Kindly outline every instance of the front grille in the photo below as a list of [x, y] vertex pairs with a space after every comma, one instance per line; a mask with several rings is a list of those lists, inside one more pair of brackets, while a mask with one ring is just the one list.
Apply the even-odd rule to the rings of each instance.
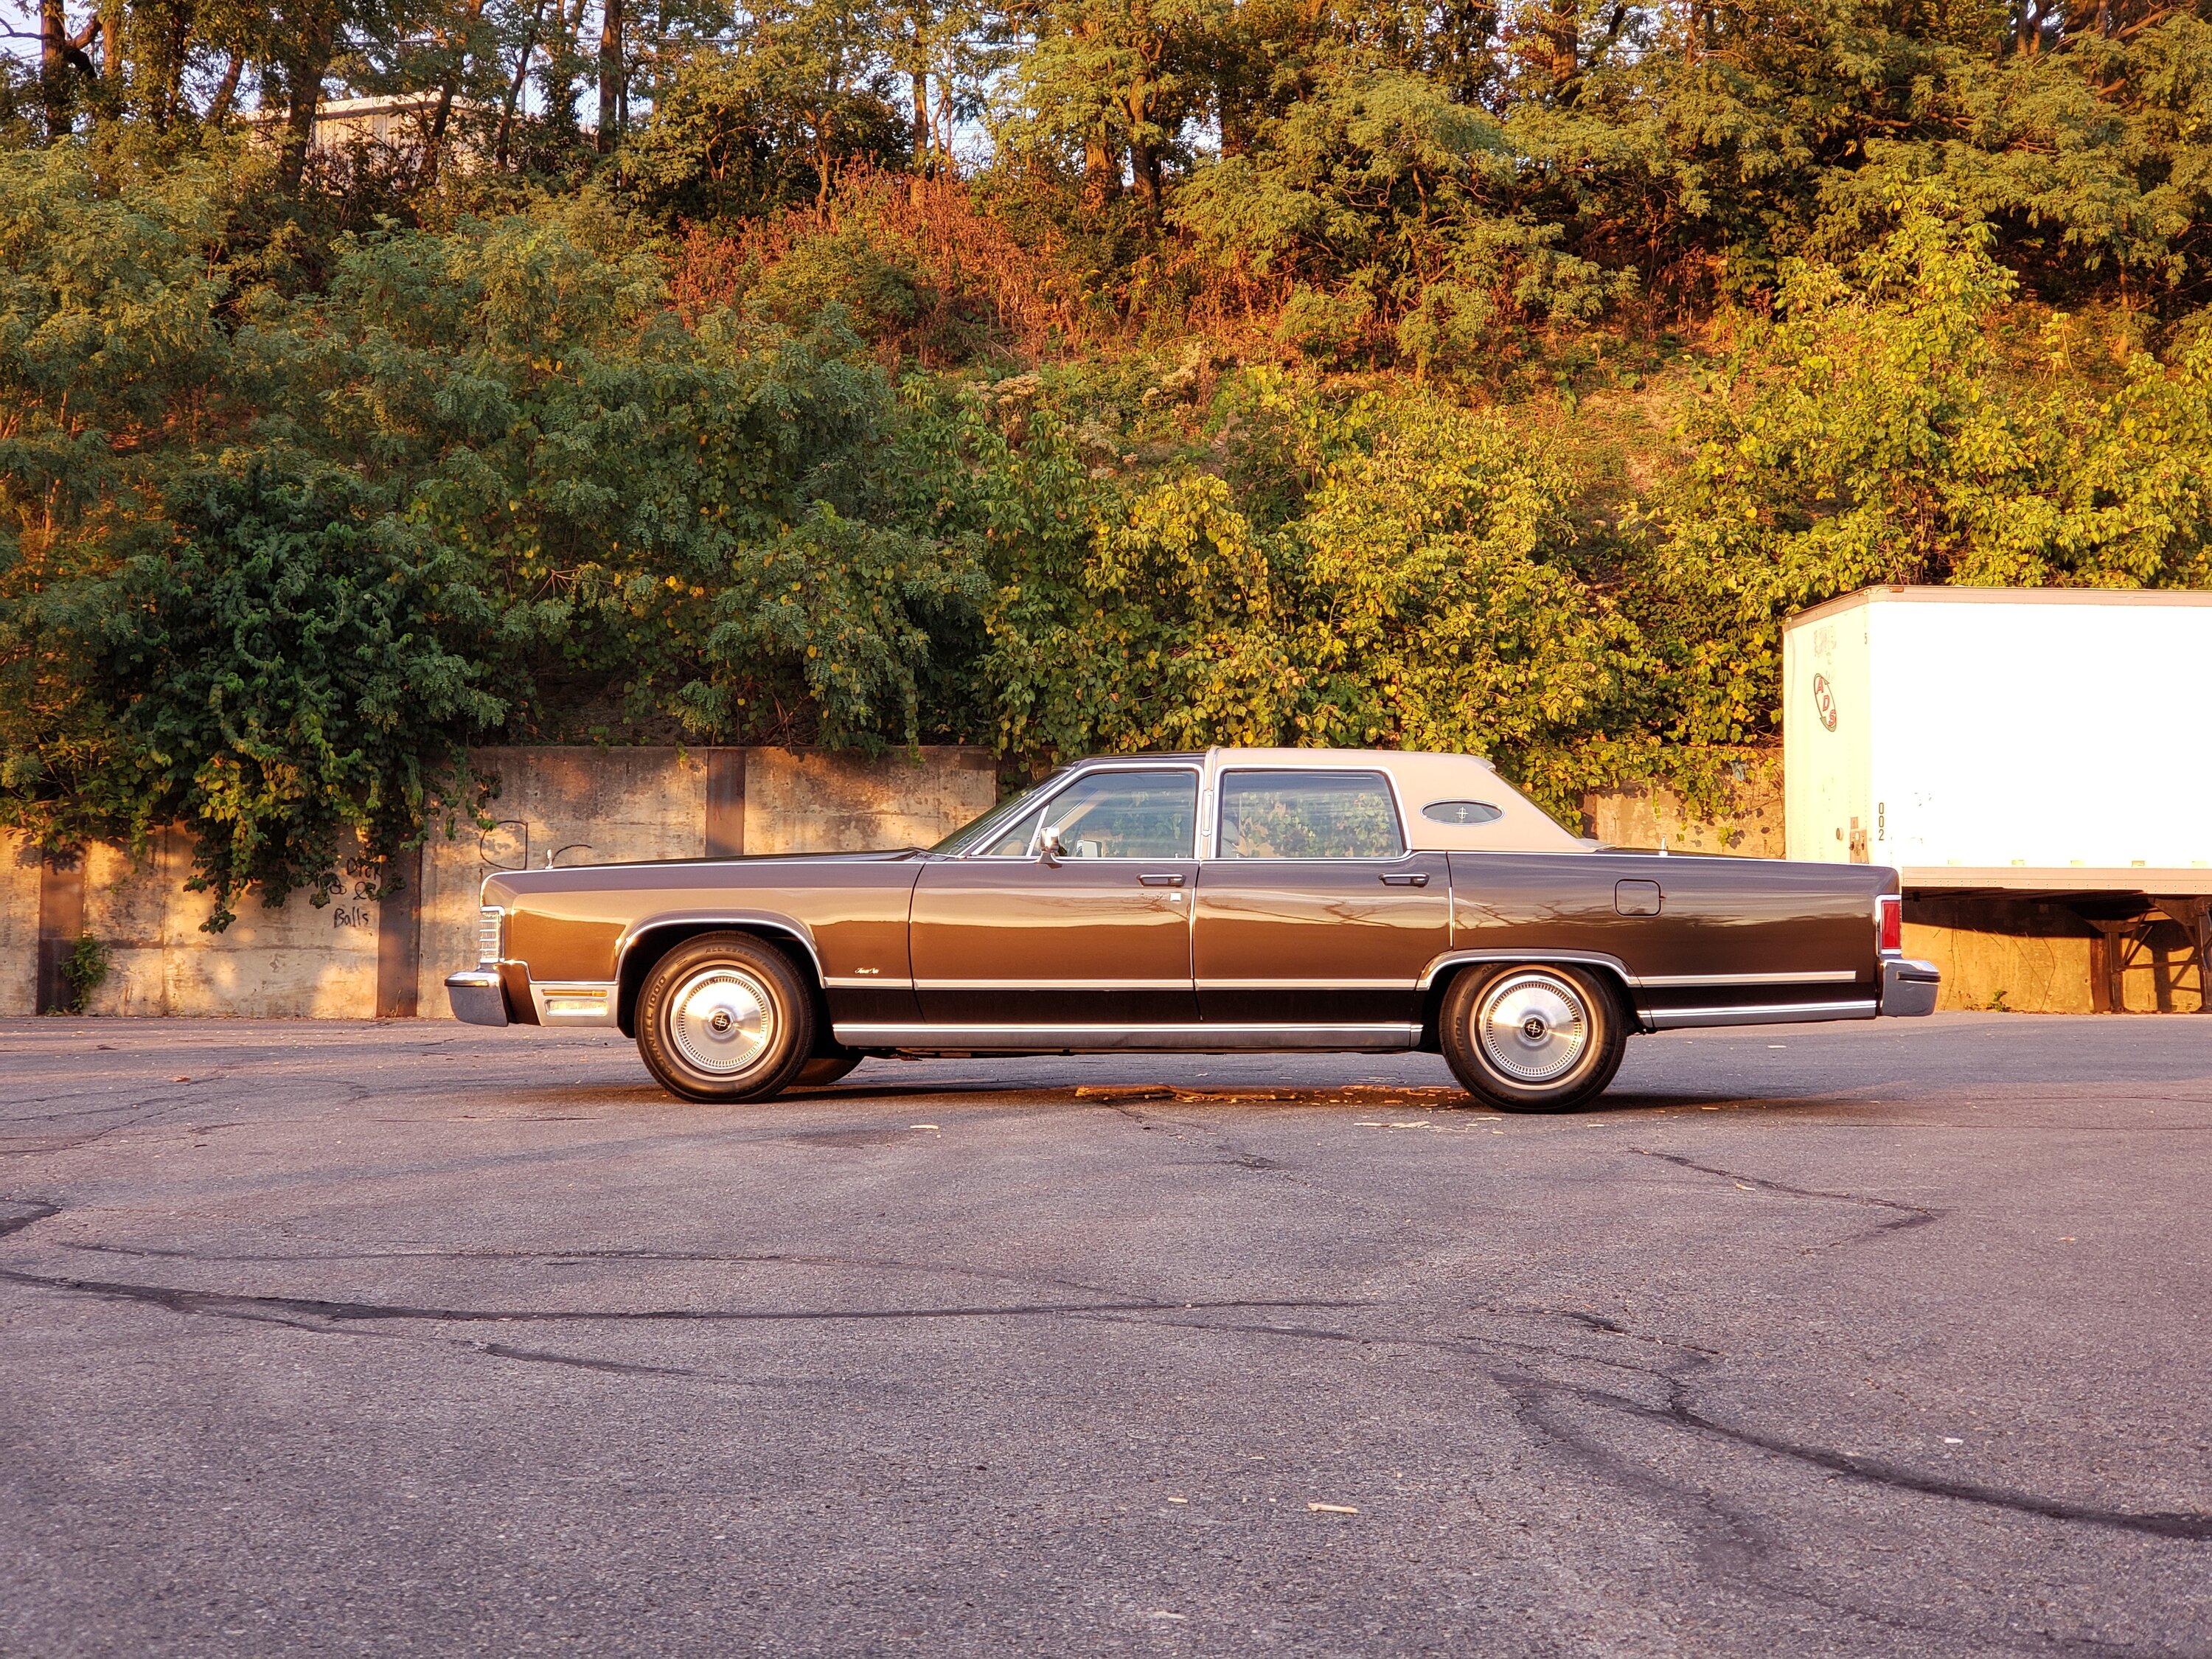
[[485, 906], [480, 911], [478, 960], [480, 963], [495, 963], [502, 958], [505, 911]]

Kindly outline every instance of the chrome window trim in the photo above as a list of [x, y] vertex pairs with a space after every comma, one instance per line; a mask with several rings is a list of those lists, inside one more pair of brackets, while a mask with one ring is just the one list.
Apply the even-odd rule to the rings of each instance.
[[[1217, 769], [1209, 794], [1214, 802], [1210, 832], [1200, 838], [1206, 848], [1200, 861], [1240, 865], [1321, 864], [1370, 866], [1405, 861], [1425, 854], [1412, 846], [1397, 777], [1385, 766], [1256, 764], [1242, 765], [1230, 764]], [[1225, 806], [1225, 780], [1237, 774], [1271, 772], [1313, 775], [1353, 775], [1381, 778], [1389, 797], [1401, 847], [1398, 852], [1386, 855], [1319, 855], [1303, 857], [1233, 857], [1221, 854], [1219, 817]]]
[[[1200, 780], [1199, 806], [1194, 815], [1192, 852], [1182, 854], [1081, 859], [1063, 856], [1061, 860], [1086, 866], [1197, 861], [1196, 844], [1200, 839], [1200, 826], [1204, 811], [1203, 763], [1188, 760], [1150, 762], [1134, 758], [1085, 763], [1070, 771], [1060, 786], [1039, 803], [1041, 830], [1044, 809], [1082, 780], [1100, 774], [1132, 771], [1185, 772]], [[1022, 854], [994, 854], [964, 853], [950, 855], [957, 862], [1012, 865], [1038, 862], [1033, 830], [1030, 851]]]

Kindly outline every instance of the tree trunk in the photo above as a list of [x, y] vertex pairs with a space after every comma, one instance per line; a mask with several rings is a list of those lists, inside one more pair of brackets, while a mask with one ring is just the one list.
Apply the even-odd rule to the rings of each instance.
[[1120, 166], [1103, 132], [1094, 131], [1086, 137], [1085, 163], [1085, 193], [1099, 204], [1109, 203], [1119, 198], [1121, 184]]
[[288, 191], [297, 189], [302, 180], [312, 142], [323, 82], [332, 54], [332, 27], [325, 24], [302, 43], [300, 55], [284, 64], [287, 117], [279, 173], [280, 185]]
[[71, 102], [68, 81], [67, 33], [63, 0], [40, 0], [40, 82], [46, 143], [53, 143], [71, 131]]
[[155, 112], [156, 130], [167, 128], [183, 107], [183, 78], [190, 45], [191, 14], [180, 9], [173, 15], [164, 45], [163, 79]]
[[610, 154], [623, 128], [623, 97], [625, 78], [623, 54], [624, 0], [602, 0], [602, 23], [599, 52], [598, 119], [597, 148], [601, 154]]
[[931, 129], [927, 70], [922, 67], [923, 40], [918, 22], [914, 42], [917, 66], [911, 76], [912, 173], [911, 199], [918, 204], [922, 196], [921, 181], [930, 175], [931, 165]]
[[1127, 102], [1131, 130], [1128, 144], [1133, 182], [1149, 216], [1156, 220], [1160, 216], [1161, 189], [1158, 160], [1150, 140], [1144, 134], [1148, 125], [1150, 92], [1148, 78], [1140, 73], [1129, 88]]
[[233, 52], [229, 64], [211, 101], [205, 118], [205, 125], [219, 126], [227, 118], [234, 101], [246, 60], [244, 52]]
[[503, 103], [495, 144], [495, 166], [503, 172], [507, 167], [511, 136], [520, 94], [536, 48], [540, 23], [543, 16], [544, 0], [535, 0], [531, 21]]
[[467, 0], [462, 28], [458, 37], [448, 35], [448, 46], [453, 55], [448, 64], [426, 137], [423, 155], [417, 176], [418, 187], [427, 187], [435, 184], [441, 160], [442, 148], [449, 124], [457, 80], [465, 70], [483, 9], [483, 0]]

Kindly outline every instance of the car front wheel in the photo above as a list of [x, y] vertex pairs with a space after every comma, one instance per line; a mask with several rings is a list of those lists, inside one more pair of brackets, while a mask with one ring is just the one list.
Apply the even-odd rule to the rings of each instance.
[[1571, 1110], [1598, 1097], [1610, 1083], [1622, 1059], [1628, 1022], [1617, 996], [1597, 973], [1563, 965], [1513, 964], [1465, 970], [1449, 988], [1439, 1013], [1439, 1037], [1444, 1054], [1459, 1081], [1480, 1103], [1501, 1109], [1533, 1112]]
[[766, 942], [743, 933], [715, 933], [684, 941], [654, 965], [640, 994], [635, 1027], [641, 1055], [655, 1079], [674, 1095], [693, 1101], [731, 1103], [769, 1099], [790, 1085], [805, 1065], [812, 1048], [814, 1012], [808, 988], [787, 957]]

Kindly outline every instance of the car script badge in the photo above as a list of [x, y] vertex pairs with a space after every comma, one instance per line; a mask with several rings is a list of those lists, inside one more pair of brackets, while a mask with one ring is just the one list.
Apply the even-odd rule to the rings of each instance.
[[1831, 686], [1825, 675], [1816, 674], [1813, 685], [1813, 696], [1817, 714], [1824, 728], [1832, 732], [1836, 730], [1838, 722], [1837, 707]]

